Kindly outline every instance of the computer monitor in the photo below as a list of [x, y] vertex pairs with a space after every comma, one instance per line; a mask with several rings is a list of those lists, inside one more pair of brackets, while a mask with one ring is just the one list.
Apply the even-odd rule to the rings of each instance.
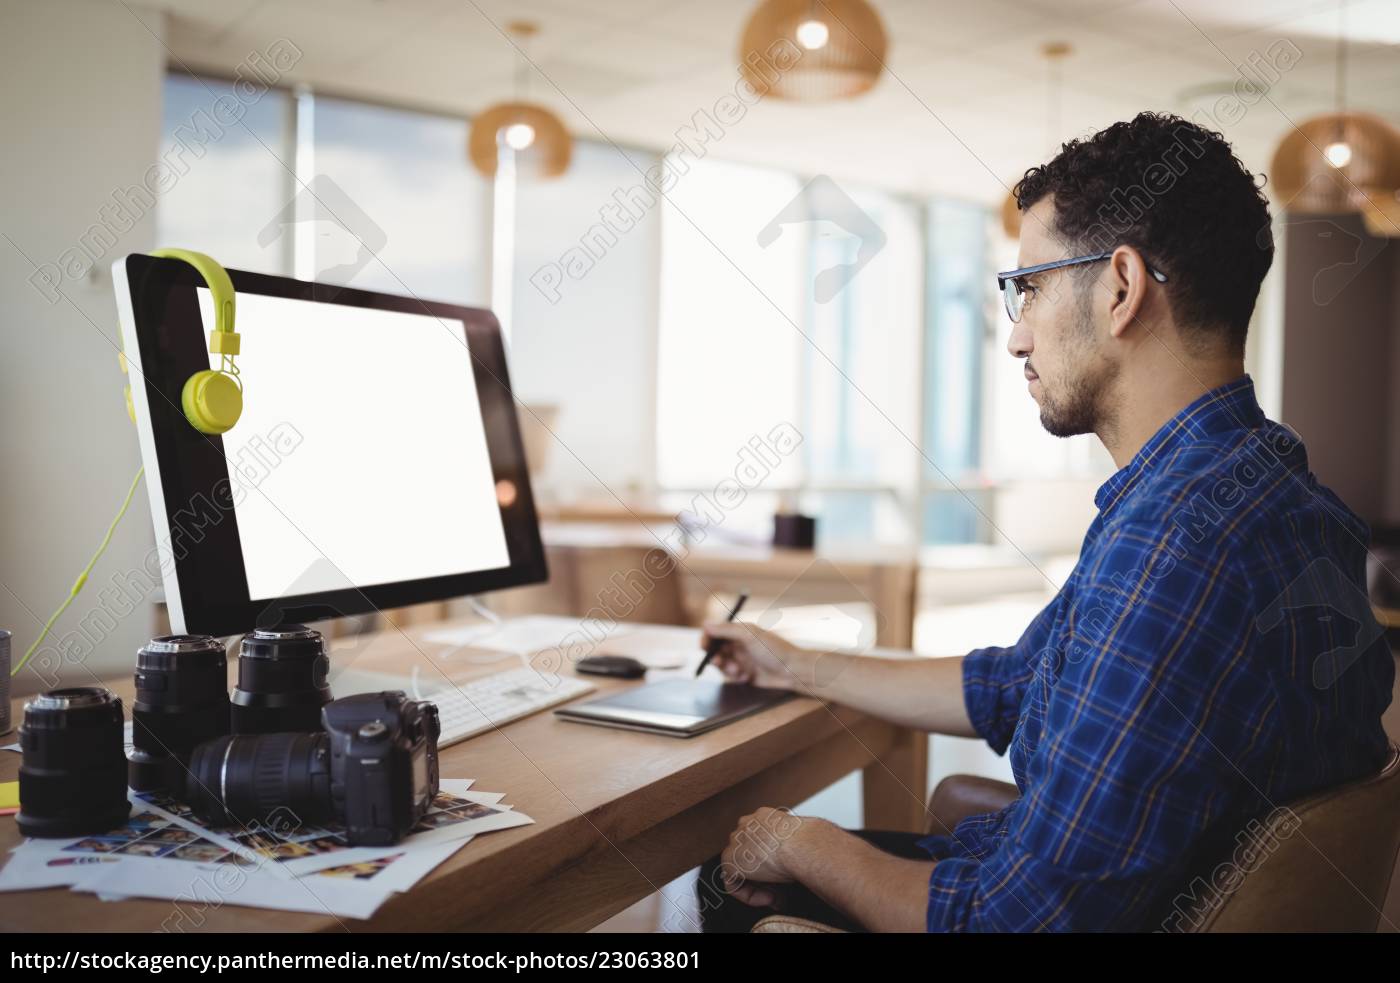
[[195, 371], [217, 366], [207, 347], [213, 302], [198, 273], [181, 261], [134, 254], [114, 263], [113, 275], [156, 542], [144, 573], [162, 580], [173, 631], [228, 636], [275, 623], [318, 621], [543, 581], [547, 571], [498, 322], [486, 310], [229, 269], [237, 295], [238, 364], [244, 391], [243, 416], [229, 433], [211, 437], [195, 430], [181, 412], [181, 387]]

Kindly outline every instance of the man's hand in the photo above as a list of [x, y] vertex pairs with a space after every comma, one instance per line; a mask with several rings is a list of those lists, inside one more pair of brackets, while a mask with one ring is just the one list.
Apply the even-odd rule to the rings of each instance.
[[898, 657], [805, 649], [751, 623], [714, 623], [705, 624], [701, 645], [707, 647], [713, 639], [721, 644], [711, 664], [718, 666], [729, 681], [791, 691], [832, 703], [838, 703], [902, 726], [960, 737], [977, 737], [965, 707], [961, 657], [928, 658]]
[[741, 622], [715, 622], [705, 624], [701, 643], [707, 649], [712, 639], [722, 644], [711, 663], [719, 668], [730, 681], [752, 684], [758, 686], [806, 693], [811, 686], [811, 670], [818, 653], [801, 648], [755, 625]]
[[764, 807], [740, 819], [720, 857], [719, 871], [727, 891], [745, 904], [758, 907], [774, 906], [778, 896], [770, 885], [797, 882], [797, 872], [805, 845], [801, 840], [804, 827], [808, 827], [809, 843], [811, 826], [827, 822], [819, 819], [798, 817], [786, 810]]
[[740, 819], [720, 857], [719, 873], [728, 892], [741, 902], [756, 907], [779, 907], [777, 885], [797, 882], [872, 931], [923, 931], [926, 923], [929, 881], [935, 862], [904, 859], [887, 853], [823, 819], [795, 816], [787, 810], [764, 807]]

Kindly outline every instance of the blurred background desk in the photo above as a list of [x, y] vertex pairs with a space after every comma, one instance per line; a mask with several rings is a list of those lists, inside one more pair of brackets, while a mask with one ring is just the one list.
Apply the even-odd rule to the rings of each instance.
[[[495, 595], [491, 605], [502, 613], [545, 612], [581, 616], [598, 609], [615, 618], [667, 624], [694, 624], [724, 616], [739, 591], [751, 594], [744, 617], [798, 640], [852, 647], [868, 643], [895, 648], [912, 648], [917, 551], [897, 546], [874, 546], [837, 549], [791, 550], [725, 541], [712, 533], [702, 538], [681, 536], [673, 523], [545, 522], [542, 529], [550, 567], [550, 584]], [[662, 563], [662, 549], [675, 563]], [[653, 574], [661, 567], [670, 567], [660, 577]]]

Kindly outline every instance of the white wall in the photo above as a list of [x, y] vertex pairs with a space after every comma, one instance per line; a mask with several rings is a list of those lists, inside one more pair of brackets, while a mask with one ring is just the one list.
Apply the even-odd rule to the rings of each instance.
[[[108, 267], [115, 257], [153, 247], [153, 214], [148, 213], [106, 248], [96, 245], [98, 276], [62, 281], [62, 298], [52, 303], [29, 283], [37, 264], [56, 263], [64, 252], [79, 246], [117, 189], [141, 183], [157, 154], [165, 61], [163, 17], [138, 7], [74, 0], [0, 0], [0, 175], [0, 323], [0, 421], [0, 625], [14, 631], [14, 659], [28, 647], [100, 540], [139, 465], [135, 431], [125, 415], [118, 359], [116, 315]], [[151, 631], [149, 596], [133, 609], [111, 587], [113, 574], [140, 567], [153, 539], [143, 488], [86, 588], [55, 628], [60, 639], [87, 620], [95, 646], [73, 635], [70, 650], [93, 654], [63, 671], [63, 683], [75, 686], [131, 669], [135, 650]], [[17, 694], [46, 687], [52, 681], [27, 672], [14, 680]], [[101, 618], [104, 603], [113, 620]]]

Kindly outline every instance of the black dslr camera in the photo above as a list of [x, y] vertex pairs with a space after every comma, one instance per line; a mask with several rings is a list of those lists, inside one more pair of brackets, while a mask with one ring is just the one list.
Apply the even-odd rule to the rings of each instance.
[[328, 703], [322, 709], [323, 732], [311, 734], [287, 733], [225, 736], [195, 747], [186, 779], [185, 799], [199, 818], [216, 825], [241, 824], [246, 826], [286, 820], [288, 814], [306, 825], [334, 821], [346, 826], [348, 842], [355, 845], [388, 845], [398, 842], [418, 824], [439, 789], [437, 748], [440, 726], [436, 705], [410, 699], [398, 691], [355, 695]]
[[441, 730], [436, 704], [409, 700], [402, 691], [350, 696], [323, 707], [323, 722], [331, 750], [332, 798], [339, 804], [340, 820], [347, 827], [350, 843], [381, 846], [399, 841], [417, 825], [439, 791], [437, 741]]

